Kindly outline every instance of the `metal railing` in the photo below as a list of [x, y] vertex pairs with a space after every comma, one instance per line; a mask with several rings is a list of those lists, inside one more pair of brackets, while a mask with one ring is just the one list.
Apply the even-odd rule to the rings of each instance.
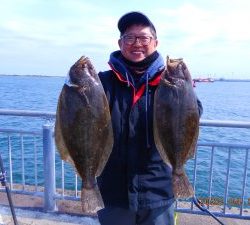
[[[207, 208], [212, 211], [215, 215], [219, 216], [235, 218], [250, 219], [250, 213], [244, 213], [244, 209], [249, 210], [250, 202], [250, 194], [247, 198], [246, 195], [247, 183], [249, 188], [249, 179], [246, 178], [249, 177], [249, 155], [250, 145], [246, 144], [220, 143], [210, 142], [212, 143], [199, 142], [197, 145], [198, 150], [204, 147], [208, 148], [208, 151], [210, 151], [209, 160], [207, 167], [208, 175], [206, 189], [206, 194], [200, 196], [200, 200], [207, 204]], [[237, 196], [229, 197], [229, 188], [232, 188], [229, 183], [231, 176], [230, 177], [232, 168], [231, 166], [233, 159], [232, 154], [236, 149], [239, 154], [240, 152], [242, 157], [241, 168], [242, 172], [238, 173], [242, 175], [241, 181], [236, 187], [242, 191], [238, 191]], [[220, 153], [220, 148], [223, 148], [225, 154], [223, 163], [225, 170], [224, 172], [225, 176], [225, 180], [217, 180], [213, 181], [213, 173], [215, 169], [215, 155], [216, 151]], [[196, 208], [193, 202], [189, 201], [190, 202], [178, 202], [176, 205], [176, 210], [180, 212], [184, 212], [198, 214], [206, 214], [197, 208]], [[197, 196], [197, 188], [197, 167], [198, 155], [199, 151], [197, 151], [194, 159], [193, 160], [194, 168], [192, 172], [189, 177], [193, 179], [193, 187]], [[212, 196], [212, 187], [214, 182], [220, 182], [222, 187], [224, 185], [224, 192], [219, 197], [218, 195]]]
[[[8, 153], [4, 152], [8, 170], [8, 179], [10, 183], [11, 192], [40, 196], [44, 198], [44, 211], [56, 211], [56, 199], [64, 199], [79, 200], [79, 180], [73, 169], [67, 164], [61, 161], [55, 148], [54, 139], [54, 126], [55, 112], [50, 112], [0, 109], [0, 116], [29, 117], [36, 117], [43, 120], [43, 126], [34, 132], [26, 129], [0, 128], [0, 152], [2, 153], [3, 145]], [[230, 217], [246, 219], [250, 219], [250, 215], [244, 213], [244, 209], [249, 208], [250, 202], [250, 196], [245, 196], [250, 185], [249, 172], [249, 153], [250, 145], [246, 144], [207, 142], [198, 142], [195, 158], [188, 163], [188, 175], [193, 184], [194, 189], [197, 196], [208, 204], [209, 209], [216, 215], [226, 217]], [[241, 153], [242, 160], [242, 164], [237, 166], [242, 167], [242, 180], [241, 189], [237, 193], [237, 198], [230, 197], [229, 193], [231, 175], [232, 171], [231, 165], [234, 161], [232, 159], [236, 151]], [[250, 128], [250, 122], [238, 121], [229, 121], [201, 120], [200, 127], [216, 127], [235, 128]], [[225, 152], [223, 162], [225, 181], [214, 180], [214, 175], [216, 172], [216, 166], [218, 154], [221, 150]], [[178, 201], [176, 205], [176, 210], [180, 212], [204, 214], [196, 208], [191, 201]], [[224, 193], [218, 197], [213, 197], [213, 185], [218, 185], [217, 181], [221, 183], [220, 185], [224, 186]], [[198, 152], [205, 151], [210, 156], [206, 163], [206, 168], [203, 164], [207, 160], [199, 162], [200, 157]], [[26, 174], [26, 161], [32, 161], [32, 173]], [[207, 185], [200, 192], [199, 182], [204, 180], [204, 176], [206, 176]], [[199, 171], [200, 164], [209, 172], [206, 174], [202, 173], [203, 179], [200, 178]], [[227, 208], [230, 204], [237, 210], [233, 212]], [[33, 174], [33, 178], [26, 180], [26, 176]], [[13, 168], [17, 160], [19, 163], [16, 169]], [[29, 153], [27, 157], [25, 151], [29, 147]], [[207, 188], [206, 195], [202, 192]], [[19, 145], [15, 144], [19, 141]]]

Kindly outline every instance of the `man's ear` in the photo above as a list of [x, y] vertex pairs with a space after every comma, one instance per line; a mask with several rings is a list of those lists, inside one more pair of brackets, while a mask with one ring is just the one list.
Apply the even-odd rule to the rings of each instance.
[[155, 47], [159, 46], [158, 45], [158, 40], [156, 38], [155, 43]]
[[122, 40], [120, 39], [119, 38], [118, 43], [118, 44], [121, 49], [122, 44]]

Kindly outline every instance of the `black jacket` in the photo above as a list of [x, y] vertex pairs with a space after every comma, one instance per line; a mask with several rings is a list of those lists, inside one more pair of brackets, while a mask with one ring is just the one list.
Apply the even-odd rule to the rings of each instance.
[[164, 68], [164, 62], [161, 56], [156, 59], [141, 78], [137, 90], [134, 86], [133, 79], [130, 75], [119, 56], [120, 50], [111, 54], [109, 63], [112, 70], [104, 72], [100, 72], [99, 75], [109, 102], [112, 120], [114, 136], [114, 144], [112, 152], [108, 161], [101, 175], [98, 179], [98, 183], [104, 202], [105, 206], [113, 206], [129, 208], [135, 210], [146, 208], [156, 208], [162, 206], [168, 206], [174, 202], [174, 198], [171, 181], [172, 176], [171, 169], [162, 160], [155, 146], [153, 135], [153, 110], [154, 94], [160, 79], [160, 74]]

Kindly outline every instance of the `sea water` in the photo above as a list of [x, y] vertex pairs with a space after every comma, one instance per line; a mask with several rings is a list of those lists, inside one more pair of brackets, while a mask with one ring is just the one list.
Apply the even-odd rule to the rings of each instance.
[[[30, 110], [50, 112], [55, 112], [59, 95], [66, 77], [26, 76], [0, 76], [0, 108], [4, 109], [21, 110]], [[196, 83], [195, 91], [203, 106], [203, 113], [201, 119], [217, 120], [250, 121], [250, 82], [235, 82], [218, 81], [209, 83]], [[21, 169], [25, 167], [25, 183], [33, 184], [35, 178], [42, 184], [43, 180], [42, 151], [42, 142], [40, 136], [35, 136], [24, 135], [21, 140], [19, 135], [12, 135], [10, 138], [4, 134], [0, 134], [0, 150], [1, 154], [4, 159], [8, 159], [8, 142], [11, 140], [13, 170], [14, 174], [20, 174], [13, 177], [14, 182], [18, 182], [22, 180]], [[213, 142], [243, 144], [250, 144], [250, 129], [236, 128], [202, 127], [200, 128], [199, 142]], [[235, 198], [240, 198], [242, 193], [245, 157], [245, 150], [233, 149], [231, 151], [230, 175], [228, 195]], [[211, 189], [212, 196], [224, 197], [227, 170], [228, 154], [228, 149], [221, 149], [214, 148], [214, 165]], [[206, 197], [208, 194], [210, 161], [211, 159], [211, 148], [205, 147], [200, 147], [197, 156], [196, 193], [201, 197]], [[0, 128], [12, 128], [24, 130], [32, 130], [41, 131], [42, 125], [46, 122], [45, 118], [34, 118], [10, 116], [0, 116]], [[245, 198], [250, 200], [250, 159], [248, 159], [248, 165]], [[38, 177], [30, 176], [34, 169], [34, 157], [33, 153], [34, 141], [35, 140], [37, 152], [37, 163]], [[192, 183], [194, 178], [193, 174], [194, 160], [190, 160], [186, 165], [186, 169]], [[72, 188], [74, 185], [73, 178], [66, 173], [65, 184], [66, 188]], [[56, 172], [58, 177], [62, 176], [60, 168], [61, 164], [57, 153]], [[20, 159], [22, 154], [20, 150], [21, 145], [25, 155], [24, 165], [20, 165]], [[64, 171], [72, 171], [72, 167], [66, 163]], [[9, 166], [7, 160], [5, 166]]]

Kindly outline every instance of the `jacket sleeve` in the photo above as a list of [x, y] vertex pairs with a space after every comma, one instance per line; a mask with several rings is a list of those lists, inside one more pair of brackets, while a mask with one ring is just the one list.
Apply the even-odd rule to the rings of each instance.
[[109, 102], [110, 107], [111, 106], [113, 101], [114, 96], [113, 92], [114, 93], [113, 89], [114, 85], [114, 78], [113, 73], [110, 69], [109, 71], [101, 72], [98, 73], [98, 75], [102, 84], [102, 85], [104, 89], [104, 91]]

